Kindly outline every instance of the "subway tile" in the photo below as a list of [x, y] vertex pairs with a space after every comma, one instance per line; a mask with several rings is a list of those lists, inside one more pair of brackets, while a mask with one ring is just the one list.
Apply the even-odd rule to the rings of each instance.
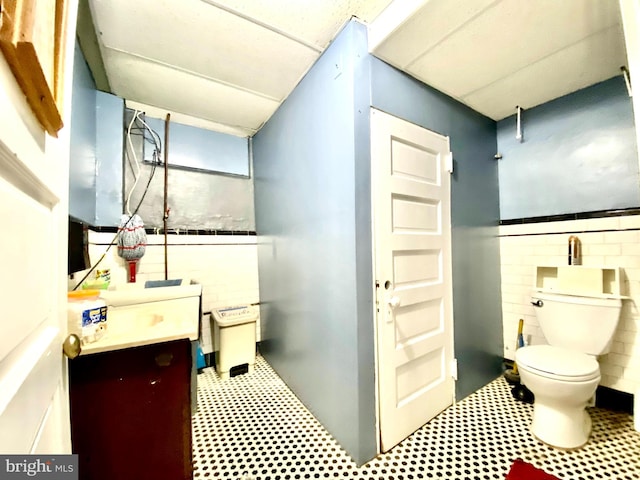
[[604, 244], [604, 232], [584, 232], [577, 235], [583, 247], [589, 245]]
[[625, 345], [623, 342], [617, 341], [613, 341], [611, 347], [611, 353], [626, 354], [624, 353], [628, 354], [630, 353], [625, 352]]
[[509, 293], [505, 292], [502, 296], [502, 301], [505, 303], [522, 304], [523, 302], [523, 295], [520, 293]]
[[600, 366], [600, 369], [603, 375], [604, 374], [609, 375], [617, 378], [621, 378], [623, 374], [624, 370], [621, 366], [608, 364], [603, 362]]
[[620, 224], [619, 217], [607, 217], [601, 218], [589, 219], [585, 220], [585, 225], [583, 229], [587, 231], [596, 230], [618, 230]]
[[629, 229], [633, 228], [640, 229], [640, 215], [631, 215], [627, 216], [619, 217], [619, 225], [620, 229]]
[[583, 256], [601, 255], [606, 257], [613, 256], [617, 256], [621, 255], [621, 245], [616, 243], [614, 244], [589, 244], [583, 245]]
[[520, 265], [522, 262], [522, 257], [519, 255], [514, 254], [510, 255], [508, 255], [505, 253], [501, 253], [501, 264], [504, 265]]
[[550, 256], [554, 257], [560, 255], [565, 255], [567, 250], [561, 248], [556, 245], [547, 245], [541, 244], [543, 245], [538, 245], [534, 246], [533, 250], [533, 254], [536, 255], [546, 256]]
[[617, 266], [625, 268], [640, 268], [640, 256], [606, 256], [604, 265], [611, 266]]
[[600, 384], [603, 386], [614, 389], [620, 391], [634, 394], [639, 387], [640, 389], [640, 382], [609, 375], [603, 375]]
[[567, 257], [566, 253], [551, 256], [541, 257], [540, 262], [535, 265], [562, 265], [567, 263]]
[[640, 345], [640, 332], [624, 330], [619, 326], [614, 335], [614, 341], [620, 341], [627, 345]]
[[640, 320], [637, 318], [633, 317], [631, 318], [626, 318], [622, 320], [621, 319], [621, 323], [620, 328], [625, 331], [629, 332], [633, 332], [637, 333], [640, 329]]
[[623, 373], [619, 377], [636, 382], [640, 382], [640, 368], [632, 367], [628, 367], [623, 369]]
[[640, 345], [634, 344], [633, 343], [615, 342], [616, 343], [620, 343], [623, 347], [623, 351], [622, 353], [636, 357], [640, 358]]
[[[627, 221], [624, 217], [609, 219], [594, 219], [559, 222], [547, 225], [548, 232], [561, 232], [547, 235], [531, 235], [527, 237], [503, 237], [500, 242], [501, 254], [506, 256], [507, 261], [502, 263], [503, 321], [504, 355], [509, 356], [514, 352], [513, 339], [517, 326], [517, 317], [521, 315], [525, 318], [525, 333], [533, 343], [545, 342], [535, 318], [535, 313], [529, 305], [527, 296], [531, 293], [531, 289], [527, 292], [522, 268], [531, 268], [528, 279], [532, 288], [534, 282], [533, 267], [537, 265], [563, 265], [566, 261], [566, 243], [569, 237], [562, 229], [578, 231], [587, 229], [600, 230], [623, 228], [636, 228], [640, 223], [640, 215], [631, 221]], [[624, 289], [640, 304], [640, 248], [637, 241], [640, 237], [637, 232], [603, 231], [591, 231], [578, 234], [583, 246], [583, 266], [622, 266], [625, 273], [622, 279]], [[634, 300], [623, 301], [621, 321], [615, 335], [611, 353], [601, 360], [603, 367], [603, 383], [612, 388], [628, 390], [634, 381], [628, 379], [635, 374], [640, 355], [639, 311]], [[502, 227], [501, 233], [513, 232], [516, 227], [521, 234], [534, 229], [530, 225]], [[557, 248], [558, 255], [550, 254]], [[517, 302], [518, 295], [522, 299]]]
[[528, 232], [525, 225], [519, 224], [514, 224], [512, 225], [500, 225], [498, 228], [498, 235], [502, 236], [511, 235], [516, 235]]
[[639, 235], [638, 231], [619, 231], [615, 232], [604, 232], [604, 243], [637, 243], [639, 240]]
[[600, 267], [604, 265], [605, 265], [605, 257], [602, 255], [589, 255], [585, 256], [582, 256], [582, 266]]
[[529, 336], [525, 338], [526, 344], [529, 345], [546, 345], [547, 343], [546, 339], [542, 336], [533, 335], [529, 335]]
[[624, 266], [622, 270], [623, 275], [627, 280], [632, 281], [640, 281], [640, 268], [636, 268]]
[[558, 222], [556, 228], [560, 228], [564, 232], [582, 232], [585, 228], [585, 220], [568, 220], [564, 222]]
[[528, 278], [522, 275], [505, 273], [502, 277], [502, 284], [512, 285], [514, 286], [523, 285], [527, 285]]
[[[632, 316], [640, 314], [637, 303], [635, 299], [631, 298], [632, 299], [627, 299], [623, 300], [622, 304], [621, 317], [626, 318]], [[640, 299], [637, 300], [640, 302]]]
[[[517, 274], [519, 273], [519, 270], [517, 266], [513, 265], [508, 265], [502, 264], [501, 267], [501, 277]], [[504, 279], [502, 279], [503, 284], [504, 283]]]
[[631, 362], [631, 357], [627, 355], [623, 355], [615, 353], [609, 353], [603, 357], [604, 362], [610, 365], [615, 365], [620, 366], [624, 368], [629, 367]]
[[503, 295], [506, 294], [521, 294], [522, 292], [522, 287], [521, 285], [513, 284], [504, 284], [504, 282], [501, 286], [501, 291]]
[[624, 256], [640, 256], [640, 242], [638, 243], [624, 243], [620, 244], [621, 253], [620, 254]]

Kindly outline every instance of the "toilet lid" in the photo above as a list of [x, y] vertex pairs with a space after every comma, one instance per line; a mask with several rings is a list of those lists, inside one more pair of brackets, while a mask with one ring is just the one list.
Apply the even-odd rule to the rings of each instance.
[[516, 351], [516, 362], [520, 366], [548, 374], [557, 377], [565, 377], [576, 381], [589, 379], [599, 375], [599, 364], [595, 358], [582, 353], [548, 345], [537, 345], [523, 348]]

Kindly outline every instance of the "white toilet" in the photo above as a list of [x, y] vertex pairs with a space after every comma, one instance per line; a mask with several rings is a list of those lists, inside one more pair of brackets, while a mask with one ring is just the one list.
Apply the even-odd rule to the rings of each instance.
[[619, 320], [622, 301], [618, 298], [578, 296], [544, 293], [537, 293], [532, 300], [540, 327], [549, 345], [526, 346], [516, 351], [516, 361], [522, 382], [535, 396], [533, 416], [531, 431], [540, 441], [555, 447], [567, 449], [579, 448], [587, 443], [591, 430], [591, 420], [586, 410], [587, 404], [594, 395], [600, 380], [600, 371], [596, 356], [608, 352]]

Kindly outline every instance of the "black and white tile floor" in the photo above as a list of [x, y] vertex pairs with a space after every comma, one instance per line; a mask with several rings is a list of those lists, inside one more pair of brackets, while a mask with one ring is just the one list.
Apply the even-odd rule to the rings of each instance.
[[633, 420], [630, 415], [597, 408], [590, 409], [594, 427], [590, 444], [577, 451], [560, 451], [541, 444], [530, 435], [528, 428], [532, 406], [513, 400], [506, 381], [499, 378], [445, 411], [390, 451], [359, 468], [299, 401], [262, 357], [258, 357], [255, 372], [221, 381], [212, 367], [198, 375], [198, 411], [193, 420], [194, 478], [200, 480], [208, 478], [270, 480], [330, 478], [334, 479], [393, 480], [432, 478], [475, 479], [504, 479], [514, 458], [520, 458], [561, 479], [588, 480], [597, 479], [640, 480], [640, 434], [633, 429]]

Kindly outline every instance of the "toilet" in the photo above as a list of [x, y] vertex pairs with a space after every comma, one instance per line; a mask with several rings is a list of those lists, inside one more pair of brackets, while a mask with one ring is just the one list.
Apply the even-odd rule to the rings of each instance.
[[531, 299], [541, 329], [549, 345], [529, 346], [517, 349], [515, 357], [522, 383], [535, 395], [531, 432], [541, 441], [556, 448], [573, 449], [586, 445], [591, 432], [591, 420], [586, 408], [592, 399], [601, 378], [597, 356], [608, 352], [619, 320], [622, 302], [620, 298], [601, 296], [579, 296], [539, 292]]

